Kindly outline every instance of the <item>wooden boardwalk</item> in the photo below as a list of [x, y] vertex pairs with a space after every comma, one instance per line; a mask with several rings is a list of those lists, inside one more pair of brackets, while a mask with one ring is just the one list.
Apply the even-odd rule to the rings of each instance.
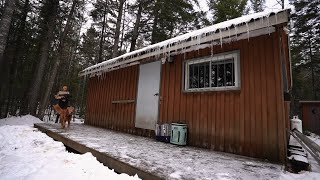
[[218, 179], [222, 178], [233, 179], [272, 179], [279, 178], [282, 173], [282, 166], [266, 162], [262, 162], [255, 159], [245, 157], [226, 153], [217, 152], [191, 147], [182, 147], [155, 141], [154, 139], [142, 137], [90, 126], [82, 124], [71, 124], [70, 129], [61, 129], [59, 124], [49, 124], [44, 123], [40, 124], [35, 124], [34, 126], [54, 139], [60, 141], [67, 146], [81, 153], [91, 152], [100, 162], [117, 172], [132, 175], [138, 174], [140, 178], [149, 180], [156, 179]]
[[102, 163], [106, 166], [114, 170], [119, 173], [125, 173], [131, 175], [139, 174], [138, 175], [139, 177], [143, 179], [157, 180], [162, 178], [154, 174], [152, 174], [147, 172], [143, 170], [122, 162], [111, 156], [105, 153], [98, 151], [93, 148], [87, 146], [75, 140], [68, 138], [63, 135], [63, 131], [61, 128], [61, 131], [56, 131], [60, 128], [55, 128], [53, 129], [46, 124], [35, 124], [34, 127], [38, 128], [38, 129], [54, 139], [61, 142], [67, 146], [83, 154], [88, 152], [92, 153], [92, 155], [96, 157], [98, 161]]

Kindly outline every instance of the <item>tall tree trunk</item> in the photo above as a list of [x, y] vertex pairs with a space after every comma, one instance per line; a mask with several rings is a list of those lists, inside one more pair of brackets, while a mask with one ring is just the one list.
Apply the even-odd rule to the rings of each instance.
[[140, 29], [140, 24], [142, 13], [142, 1], [140, 0], [138, 8], [137, 16], [136, 17], [136, 21], [135, 23], [133, 32], [132, 37], [130, 49], [130, 52], [135, 50], [136, 42], [138, 37], [139, 27]]
[[103, 21], [101, 33], [99, 48], [99, 55], [97, 63], [99, 63], [103, 61], [102, 53], [103, 51], [104, 35], [105, 28], [106, 24], [107, 16], [107, 12], [108, 0], [106, 0], [104, 8]]
[[122, 17], [124, 4], [125, 0], [119, 0], [119, 11], [118, 13], [116, 26], [114, 39], [114, 43], [112, 53], [112, 58], [117, 57], [119, 53], [119, 44], [118, 46], [119, 42], [120, 33], [121, 23]]
[[78, 0], [73, 0], [73, 3], [71, 9], [67, 18], [67, 21], [62, 35], [60, 41], [57, 52], [57, 56], [50, 75], [48, 81], [48, 85], [44, 96], [42, 101], [41, 102], [38, 117], [41, 119], [43, 119], [45, 110], [47, 107], [50, 94], [56, 78], [58, 69], [60, 64], [65, 42], [65, 37], [66, 39], [67, 35], [71, 28], [71, 23], [73, 15], [75, 11], [75, 8], [78, 3]]
[[0, 23], [0, 67], [2, 67], [3, 59], [3, 55], [6, 45], [7, 38], [9, 31], [12, 18], [15, 7], [16, 0], [7, 0], [6, 3], [5, 9], [2, 16]]
[[18, 78], [19, 74], [22, 70], [23, 66], [19, 66], [18, 60], [22, 61], [23, 55], [21, 51], [22, 51], [24, 34], [26, 24], [27, 16], [29, 9], [29, 0], [25, 0], [20, 20], [22, 22], [18, 25], [17, 30], [15, 43], [14, 50], [14, 56], [11, 63], [9, 74], [10, 74], [9, 79], [9, 94], [13, 94], [11, 95], [16, 99], [18, 95], [22, 96], [22, 93], [18, 92], [17, 85], [15, 84], [19, 84], [23, 82]]
[[[0, 71], [1, 73], [4, 69], [3, 68], [5, 67], [4, 58], [4, 51], [6, 47], [7, 43], [8, 33], [9, 35], [10, 26], [15, 6], [16, 1], [14, 0], [6, 0], [5, 7], [2, 16], [0, 20]], [[2, 79], [3, 75], [1, 75], [0, 80], [0, 93], [1, 91], [1, 87], [5, 86], [3, 85], [4, 80]]]
[[[311, 70], [312, 82], [312, 86], [313, 96], [314, 100], [317, 100], [317, 95], [315, 87], [315, 79], [314, 68], [313, 57], [312, 48], [311, 41], [309, 38], [309, 54], [311, 66]], [[311, 37], [310, 35], [309, 37]], [[310, 34], [311, 36], [311, 33]]]
[[[124, 9], [123, 16], [122, 24], [121, 33], [120, 47], [120, 51], [123, 47], [124, 39], [124, 35], [125, 29], [124, 31], [125, 23], [125, 15], [126, 11]], [[128, 4], [124, 3], [124, 8], [127, 9], [127, 5]]]
[[151, 44], [154, 44], [158, 42], [159, 41], [157, 36], [158, 36], [157, 34], [158, 30], [157, 25], [158, 27], [159, 12], [158, 14], [160, 4], [158, 3], [161, 3], [157, 0], [155, 4], [154, 10], [153, 14], [154, 18], [152, 29], [151, 42]]
[[57, 13], [57, 12], [59, 5], [59, 0], [53, 0], [51, 1], [47, 1], [50, 3], [50, 7], [51, 13], [49, 13], [48, 21], [46, 25], [46, 29], [44, 37], [42, 40], [42, 45], [40, 51], [40, 60], [36, 71], [34, 75], [34, 81], [33, 81], [29, 91], [29, 111], [32, 115], [36, 115], [36, 110], [37, 108], [40, 91], [40, 89], [43, 77], [44, 76], [45, 66], [48, 60], [50, 46], [52, 41], [53, 41], [54, 35], [55, 24]]

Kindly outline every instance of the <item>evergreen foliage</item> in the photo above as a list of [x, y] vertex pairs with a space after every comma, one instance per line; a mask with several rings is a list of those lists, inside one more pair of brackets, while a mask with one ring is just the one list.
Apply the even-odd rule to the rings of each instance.
[[247, 0], [209, 0], [208, 6], [213, 12], [213, 22], [214, 24], [218, 23], [235, 18], [240, 17], [243, 15], [248, 13], [248, 9], [246, 8], [247, 2]]
[[320, 1], [304, 0], [299, 0], [292, 2], [295, 8], [295, 12], [292, 16], [293, 24], [293, 31], [291, 43], [291, 49], [293, 69], [293, 82], [294, 80], [293, 94], [294, 100], [320, 100], [320, 93], [319, 95], [320, 88], [320, 36], [319, 38], [320, 30]]
[[265, 0], [250, 0], [251, 3], [251, 7], [254, 12], [262, 12], [264, 9]]

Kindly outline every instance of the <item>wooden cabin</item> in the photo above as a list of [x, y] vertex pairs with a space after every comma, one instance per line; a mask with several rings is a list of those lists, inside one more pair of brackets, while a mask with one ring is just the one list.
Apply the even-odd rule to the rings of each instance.
[[288, 23], [291, 12], [287, 9], [279, 11], [256, 13], [217, 24], [176, 37], [117, 57], [87, 68], [81, 72], [81, 76], [88, 76], [88, 87], [85, 124], [143, 136], [153, 137], [156, 124], [176, 122], [182, 122], [188, 124], [188, 145], [280, 162], [284, 162], [286, 155], [286, 128], [289, 124], [289, 103], [286, 95], [291, 87], [291, 66], [288, 39]]

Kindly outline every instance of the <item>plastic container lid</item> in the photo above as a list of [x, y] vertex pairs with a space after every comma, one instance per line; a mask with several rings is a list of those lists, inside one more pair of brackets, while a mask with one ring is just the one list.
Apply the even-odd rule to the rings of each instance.
[[171, 125], [182, 126], [187, 126], [187, 124], [183, 123], [171, 123]]

